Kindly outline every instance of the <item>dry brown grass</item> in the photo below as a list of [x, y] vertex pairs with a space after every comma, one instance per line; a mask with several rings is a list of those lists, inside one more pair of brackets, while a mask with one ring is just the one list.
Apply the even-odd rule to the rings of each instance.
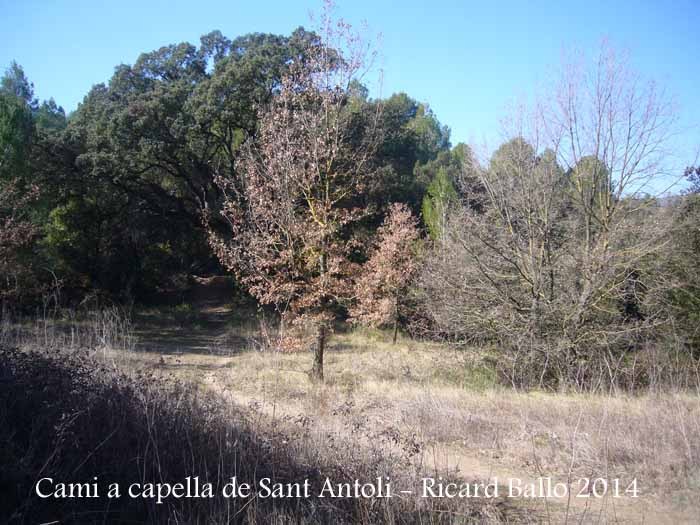
[[410, 451], [413, 462], [438, 472], [451, 471], [468, 479], [515, 477], [528, 481], [544, 475], [572, 483], [580, 478], [620, 478], [624, 485], [636, 477], [642, 497], [535, 502], [541, 521], [565, 521], [604, 522], [608, 521], [693, 522], [700, 516], [696, 500], [700, 495], [700, 398], [690, 392], [633, 396], [606, 396], [518, 392], [495, 385], [494, 375], [484, 368], [478, 356], [444, 346], [404, 339], [394, 346], [387, 335], [378, 332], [358, 331], [334, 335], [326, 360], [326, 385], [313, 384], [306, 375], [311, 362], [309, 353], [245, 352], [228, 357], [179, 355], [156, 362], [142, 355], [140, 365], [200, 381], [201, 386], [219, 392], [234, 402], [249, 406], [277, 424], [291, 428], [301, 424], [310, 429], [310, 436], [355, 436], [357, 442], [375, 440], [387, 435], [395, 436], [384, 443], [388, 450], [399, 448]]
[[250, 325], [217, 334], [202, 333], [216, 344], [165, 347], [167, 351], [108, 351], [104, 355], [125, 368], [192, 381], [203, 391], [213, 392], [249, 412], [260, 428], [273, 428], [285, 434], [296, 455], [304, 463], [313, 464], [318, 454], [335, 455], [338, 464], [362, 457], [378, 464], [381, 457], [400, 462], [409, 477], [420, 471], [472, 480], [519, 478], [526, 482], [548, 475], [558, 481], [575, 483], [579, 478], [621, 478], [623, 486], [636, 477], [640, 491], [640, 498], [520, 500], [515, 505], [532, 513], [504, 519], [557, 523], [643, 523], [700, 523], [700, 399], [695, 393], [679, 392], [633, 396], [607, 396], [534, 392], [520, 393], [497, 385], [495, 375], [476, 352], [405, 339], [392, 346], [389, 334], [361, 329], [333, 336], [326, 358], [326, 384], [320, 385], [309, 381], [311, 353], [288, 353], [260, 350]]

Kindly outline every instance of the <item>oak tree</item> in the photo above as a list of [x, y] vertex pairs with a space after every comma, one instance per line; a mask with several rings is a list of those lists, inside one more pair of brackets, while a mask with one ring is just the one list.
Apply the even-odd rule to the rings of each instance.
[[391, 325], [393, 329], [393, 342], [396, 343], [399, 324], [408, 295], [408, 289], [419, 267], [419, 262], [416, 251], [416, 244], [419, 238], [417, 220], [405, 204], [397, 203], [390, 206], [388, 215], [376, 233], [376, 246], [369, 260], [364, 264], [362, 274], [356, 284], [356, 303], [350, 311], [352, 321], [377, 327]]
[[357, 272], [355, 226], [370, 213], [362, 198], [374, 171], [371, 160], [379, 135], [377, 123], [379, 104], [372, 115], [362, 109], [362, 104], [351, 103], [355, 90], [349, 89], [367, 72], [371, 57], [368, 45], [347, 23], [332, 20], [327, 9], [322, 19], [318, 37], [293, 59], [270, 103], [260, 108], [258, 131], [243, 146], [234, 170], [221, 171], [217, 180], [225, 196], [223, 214], [230, 226], [230, 237], [226, 238], [210, 228], [210, 243], [223, 265], [237, 274], [240, 280], [260, 303], [275, 305], [285, 317], [312, 329], [315, 334], [314, 359], [311, 378], [323, 380], [323, 358], [328, 335], [338, 311], [352, 296], [352, 277]]

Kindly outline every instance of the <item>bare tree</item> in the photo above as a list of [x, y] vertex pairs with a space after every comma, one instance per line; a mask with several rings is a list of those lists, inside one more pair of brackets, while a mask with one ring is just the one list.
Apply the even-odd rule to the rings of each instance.
[[390, 206], [388, 214], [384, 222], [377, 232], [375, 249], [362, 270], [362, 274], [356, 282], [356, 304], [350, 309], [351, 321], [368, 324], [372, 326], [393, 325], [393, 343], [396, 343], [399, 323], [408, 294], [408, 289], [418, 269], [418, 262], [416, 250], [416, 243], [419, 238], [416, 219], [406, 205], [398, 203]]
[[655, 203], [647, 194], [665, 190], [664, 163], [668, 156], [668, 143], [676, 118], [671, 105], [653, 82], [644, 83], [612, 49], [604, 45], [597, 63], [589, 70], [573, 65], [567, 66], [553, 106], [543, 115], [551, 139], [557, 146], [558, 158], [570, 173], [573, 203], [578, 213], [576, 250], [570, 259], [579, 276], [578, 285], [579, 296], [571, 316], [573, 327], [580, 326], [589, 311], [602, 308], [603, 299], [615, 298], [627, 287], [630, 276], [643, 258], [652, 256], [664, 246], [668, 224], [659, 222], [659, 215], [647, 213]]
[[646, 193], [658, 187], [663, 178], [665, 147], [675, 120], [672, 110], [652, 84], [643, 84], [606, 46], [591, 69], [567, 66], [555, 92], [530, 115], [518, 115], [509, 141], [494, 154], [488, 167], [479, 171], [485, 194], [478, 206], [466, 205], [451, 217], [446, 241], [436, 248], [438, 252], [450, 251], [452, 257], [432, 256], [423, 275], [423, 298], [438, 328], [465, 338], [492, 338], [516, 350], [516, 362], [523, 350], [545, 370], [561, 366], [560, 380], [572, 374], [579, 380], [583, 372], [571, 369], [582, 365], [597, 349], [612, 377], [617, 359], [611, 349], [629, 348], [637, 336], [664, 321], [664, 313], [652, 295], [656, 285], [652, 277], [655, 258], [667, 243], [668, 216]]
[[351, 104], [353, 82], [361, 80], [369, 68], [372, 56], [368, 45], [346, 22], [332, 20], [329, 4], [321, 20], [320, 38], [307, 47], [290, 66], [269, 106], [260, 110], [258, 134], [245, 144], [237, 166], [238, 177], [222, 173], [217, 180], [225, 194], [224, 215], [231, 227], [231, 239], [226, 241], [210, 230], [211, 245], [224, 265], [237, 273], [241, 280], [261, 303], [275, 305], [296, 324], [313, 325], [316, 335], [312, 378], [322, 380], [324, 351], [329, 330], [339, 307], [352, 297], [352, 278], [358, 267], [351, 259], [355, 248], [353, 225], [369, 213], [360, 197], [374, 171], [370, 162], [378, 140], [378, 108], [370, 115], [361, 104]]

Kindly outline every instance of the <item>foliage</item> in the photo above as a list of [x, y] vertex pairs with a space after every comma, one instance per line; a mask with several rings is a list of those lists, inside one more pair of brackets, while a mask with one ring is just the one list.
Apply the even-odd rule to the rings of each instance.
[[382, 105], [379, 123], [383, 133], [376, 155], [376, 162], [378, 167], [375, 184], [369, 191], [370, 195], [382, 206], [392, 202], [403, 202], [408, 204], [414, 212], [418, 212], [428, 181], [416, 176], [414, 169], [433, 160], [440, 154], [450, 149], [449, 128], [440, 124], [433, 112], [424, 105], [417, 102], [404, 93], [399, 93], [374, 103]]
[[33, 97], [33, 86], [27, 79], [22, 68], [14, 61], [1, 79], [0, 86], [0, 273], [2, 277], [0, 284], [0, 296], [4, 308], [8, 300], [16, 302], [24, 296], [32, 294], [34, 286], [31, 276], [31, 269], [34, 264], [32, 249], [39, 230], [32, 220], [31, 207], [37, 201], [39, 194], [39, 188], [31, 178], [30, 164], [28, 160], [35, 138], [35, 126], [33, 113], [36, 109], [36, 103]]
[[[278, 92], [291, 63], [306, 60], [303, 54], [321, 43], [317, 34], [298, 28], [289, 36], [255, 33], [231, 39], [216, 31], [202, 36], [198, 45], [179, 43], [140, 55], [133, 65], [120, 64], [107, 83], [95, 85], [69, 118], [53, 99], [39, 103], [21, 67], [13, 63], [6, 73], [0, 93], [0, 173], [5, 180], [16, 180], [17, 191], [42, 188], [25, 214], [38, 231], [34, 254], [38, 267], [47, 268], [34, 277], [40, 280], [56, 275], [75, 297], [95, 288], [115, 296], [143, 300], [159, 289], [170, 288], [187, 274], [221, 272], [220, 264], [209, 248], [202, 216], [206, 214], [206, 226], [224, 237], [231, 233], [225, 218], [219, 213], [226, 198], [215, 178], [221, 172], [240, 178], [238, 161], [248, 137], [257, 136], [261, 112]], [[388, 203], [405, 201], [417, 212], [426, 187], [415, 179], [413, 167], [428, 162], [449, 146], [449, 129], [441, 125], [430, 108], [401, 93], [386, 100], [371, 100], [360, 74], [346, 86], [347, 135], [359, 149], [366, 129], [377, 129], [376, 144], [364, 153], [367, 171], [372, 173], [347, 205], [372, 210], [362, 220], [366, 245]]]
[[459, 144], [451, 150], [441, 151], [434, 159], [415, 167], [414, 174], [416, 182], [427, 186], [427, 192], [422, 201], [421, 212], [424, 223], [432, 240], [440, 239], [444, 232], [445, 220], [451, 209], [455, 208], [461, 201], [474, 207], [478, 207], [483, 190], [479, 178], [480, 167], [470, 147], [464, 144]]
[[22, 175], [26, 175], [27, 167], [26, 161], [34, 132], [32, 116], [33, 87], [27, 81], [23, 71], [14, 61], [10, 68], [2, 78], [2, 86], [0, 90], [0, 175], [4, 180]]
[[26, 253], [37, 233], [35, 226], [26, 219], [26, 207], [38, 195], [35, 187], [29, 191], [20, 193], [17, 189], [16, 179], [11, 181], [0, 181], [0, 274], [3, 278], [0, 282], [0, 298], [4, 307], [8, 299], [16, 301], [23, 295], [31, 291], [32, 287], [31, 278], [31, 252]]
[[[435, 330], [463, 340], [496, 342], [520, 364], [512, 369], [536, 367], [539, 384], [590, 386], [587, 365], [602, 359], [613, 368], [629, 350], [639, 349], [639, 342], [660, 336], [658, 329], [669, 321], [663, 300], [664, 278], [658, 262], [668, 240], [669, 213], [641, 192], [658, 173], [658, 165], [673, 117], [652, 86], [640, 85], [613, 56], [605, 51], [588, 77], [596, 80], [591, 84], [582, 81], [578, 70], [568, 71], [551, 103], [530, 119], [525, 115], [515, 119], [514, 137], [494, 152], [489, 167], [479, 173], [484, 192], [479, 205], [468, 203], [448, 216], [445, 236], [424, 268], [422, 289], [424, 304]], [[587, 91], [610, 94], [606, 98], [596, 97]], [[636, 125], [626, 126], [630, 118]]]
[[[168, 46], [140, 56], [133, 66], [119, 65], [108, 84], [95, 85], [66, 125], [64, 111], [51, 100], [40, 105], [35, 102], [27, 112], [37, 132], [20, 156], [32, 174], [32, 181], [42, 188], [42, 200], [34, 205], [31, 212], [45, 233], [41, 242], [43, 265], [60, 274], [74, 290], [101, 289], [120, 296], [142, 298], [159, 288], [167, 288], [183, 273], [217, 271], [218, 265], [208, 248], [201, 219], [202, 209], [218, 210], [221, 196], [213, 176], [220, 165], [232, 166], [244, 135], [256, 129], [255, 106], [268, 99], [289, 59], [297, 54], [302, 41], [311, 37], [301, 28], [288, 38], [261, 34], [248, 35], [231, 41], [216, 31], [202, 37], [199, 48], [186, 43]], [[14, 90], [30, 93], [31, 84], [15, 79], [11, 82]]]
[[[94, 86], [70, 116], [52, 99], [40, 102], [22, 68], [13, 61], [0, 82], [0, 268], [4, 275], [0, 291], [6, 304], [25, 306], [49, 285], [61, 289], [63, 301], [79, 301], [92, 293], [145, 302], [165, 290], [181, 289], [190, 275], [235, 272], [240, 289], [282, 313], [289, 334], [311, 325], [316, 333], [315, 374], [321, 376], [323, 350], [330, 326], [349, 312], [354, 320], [377, 325], [406, 323], [437, 337], [499, 344], [526, 368], [543, 362], [542, 383], [569, 382], [569, 370], [584, 370], [594, 357], [621, 364], [629, 353], [672, 336], [695, 349], [698, 345], [697, 212], [698, 168], [688, 168], [689, 192], [675, 198], [654, 198], [647, 194], [663, 168], [667, 142], [676, 119], [671, 106], [652, 83], [644, 83], [611, 50], [605, 49], [592, 69], [565, 63], [561, 80], [531, 114], [514, 114], [507, 140], [482, 164], [464, 143], [451, 148], [449, 130], [428, 106], [401, 92], [384, 99], [372, 98], [367, 76], [374, 64], [367, 44], [342, 21], [335, 23], [327, 12], [315, 33], [300, 27], [287, 36], [257, 33], [231, 38], [213, 30], [194, 44], [182, 42], [141, 54], [133, 64], [120, 64], [107, 82]], [[404, 252], [418, 234], [391, 221], [419, 215], [432, 242], [426, 259]], [[420, 273], [420, 308], [406, 312], [407, 283], [414, 270]]]
[[688, 194], [683, 197], [678, 210], [674, 218], [670, 248], [664, 253], [664, 263], [670, 273], [667, 283], [669, 299], [677, 331], [687, 339], [691, 349], [696, 356], [700, 357], [700, 272], [698, 268], [698, 261], [700, 257], [700, 192], [695, 181], [695, 186]]
[[[320, 447], [303, 428], [295, 431], [281, 426], [279, 421], [267, 426], [260, 415], [233, 408], [220, 397], [176, 381], [158, 379], [147, 373], [126, 374], [85, 352], [45, 351], [26, 352], [0, 347], [0, 376], [4, 380], [0, 395], [0, 408], [6, 421], [0, 427], [0, 485], [3, 489], [0, 518], [5, 523], [41, 523], [53, 520], [71, 522], [79, 515], [81, 523], [170, 523], [183, 520], [189, 523], [378, 523], [390, 521], [403, 524], [434, 523], [448, 523], [466, 514], [463, 506], [438, 502], [427, 508], [421, 498], [384, 498], [368, 503], [366, 498], [339, 498], [330, 506], [317, 496], [326, 478], [338, 484], [386, 476], [409, 487], [415, 478], [406, 469], [405, 453], [388, 453], [377, 444], [367, 451], [348, 440], [339, 436]], [[310, 480], [310, 498], [259, 498], [251, 505], [252, 498], [223, 497], [223, 488], [235, 475], [238, 482], [256, 487], [264, 477], [281, 484]], [[39, 498], [35, 491], [37, 481], [47, 476], [57, 483], [97, 484], [98, 497]], [[148, 484], [183, 483], [199, 481], [200, 497], [175, 497], [172, 492], [158, 503], [158, 489], [154, 487], [154, 497], [130, 497], [127, 491], [133, 483], [141, 495]], [[484, 517], [487, 511], [471, 506], [467, 510], [474, 521]], [[120, 486], [119, 497], [107, 498], [109, 488], [114, 482]], [[393, 439], [393, 445], [401, 442], [394, 436], [372, 436], [371, 443]], [[212, 484], [211, 497], [204, 496], [204, 483]], [[45, 480], [40, 487], [48, 492], [50, 483]]]
[[[311, 323], [317, 332], [313, 376], [323, 378], [323, 354], [327, 329], [339, 306], [343, 306], [352, 295], [352, 277], [358, 269], [354, 256], [353, 228], [370, 213], [360, 198], [371, 180], [373, 169], [371, 158], [376, 146], [378, 129], [375, 117], [361, 113], [349, 100], [353, 93], [350, 89], [364, 72], [367, 62], [366, 50], [361, 40], [345, 22], [332, 23], [327, 12], [322, 22], [321, 38], [313, 42], [290, 65], [270, 103], [260, 113], [258, 134], [246, 141], [235, 171], [222, 171], [218, 182], [225, 195], [224, 214], [231, 228], [230, 240], [225, 240], [210, 227], [212, 247], [223, 264], [238, 275], [241, 281], [262, 304], [272, 304], [296, 323]], [[341, 59], [338, 50], [345, 50]]]
[[449, 177], [446, 168], [439, 168], [435, 177], [431, 182], [427, 189], [427, 195], [423, 198], [422, 211], [423, 220], [427, 227], [431, 238], [435, 240], [442, 238], [444, 231], [447, 217], [450, 211], [458, 202], [458, 196], [453, 184]]
[[388, 214], [376, 235], [376, 246], [368, 261], [363, 266], [361, 275], [356, 284], [356, 303], [350, 311], [350, 320], [376, 327], [393, 325], [395, 343], [399, 324], [408, 295], [408, 289], [418, 269], [419, 262], [416, 251], [416, 244], [419, 238], [416, 219], [405, 204], [394, 204], [389, 209]]

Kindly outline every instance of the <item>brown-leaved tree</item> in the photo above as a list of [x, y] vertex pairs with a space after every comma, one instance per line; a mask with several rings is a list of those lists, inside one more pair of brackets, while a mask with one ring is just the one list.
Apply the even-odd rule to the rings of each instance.
[[356, 248], [354, 226], [371, 212], [361, 198], [374, 171], [371, 161], [378, 141], [378, 105], [369, 113], [362, 100], [353, 100], [353, 87], [370, 68], [370, 51], [364, 40], [343, 21], [333, 21], [326, 8], [317, 37], [291, 62], [270, 104], [259, 111], [259, 131], [244, 144], [235, 174], [222, 172], [216, 180], [225, 194], [223, 214], [231, 228], [230, 238], [225, 239], [210, 229], [210, 242], [221, 262], [234, 272], [259, 302], [276, 306], [284, 318], [313, 329], [315, 338], [312, 378], [322, 381], [324, 351], [331, 324], [340, 308], [351, 298], [353, 277], [359, 267], [353, 260]]
[[408, 289], [419, 267], [416, 251], [416, 246], [419, 236], [416, 219], [405, 204], [397, 203], [390, 206], [389, 212], [384, 222], [377, 232], [376, 248], [363, 268], [363, 271], [356, 284], [356, 303], [351, 310], [351, 321], [377, 327], [393, 325], [393, 342], [396, 343], [399, 323], [408, 293]]

